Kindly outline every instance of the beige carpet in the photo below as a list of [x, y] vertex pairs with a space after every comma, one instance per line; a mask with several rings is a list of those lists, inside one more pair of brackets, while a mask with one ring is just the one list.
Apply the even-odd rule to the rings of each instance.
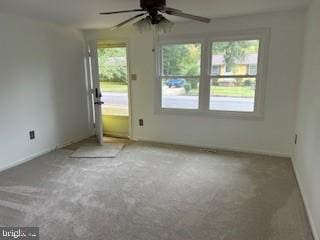
[[133, 143], [122, 150], [116, 159], [73, 159], [68, 157], [74, 151], [65, 149], [54, 152], [7, 171], [0, 173], [0, 226], [39, 226], [41, 239], [120, 240], [313, 240], [291, 164], [288, 159], [255, 155], [220, 152], [214, 154], [188, 148], [146, 143]]
[[115, 158], [119, 153], [125, 145], [121, 143], [110, 143], [102, 145], [95, 143], [97, 144], [88, 144], [81, 146], [74, 152], [70, 155], [70, 157], [75, 158]]

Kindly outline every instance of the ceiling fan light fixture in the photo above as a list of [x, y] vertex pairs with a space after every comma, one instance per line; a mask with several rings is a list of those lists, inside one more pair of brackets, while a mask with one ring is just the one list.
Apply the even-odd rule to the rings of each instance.
[[158, 26], [158, 31], [161, 33], [167, 33], [172, 31], [174, 24], [174, 23], [164, 17], [163, 17], [159, 23]]
[[133, 24], [134, 27], [141, 33], [146, 32], [151, 30], [152, 26], [152, 21], [150, 16], [148, 16], [144, 18]]
[[152, 18], [149, 16], [148, 16], [133, 24], [136, 29], [141, 33], [151, 31], [153, 25], [157, 28], [158, 32], [162, 34], [163, 33], [167, 33], [171, 31], [174, 25], [174, 23], [170, 21], [161, 15], [159, 15], [159, 18], [161, 18], [156, 24], [152, 24]]

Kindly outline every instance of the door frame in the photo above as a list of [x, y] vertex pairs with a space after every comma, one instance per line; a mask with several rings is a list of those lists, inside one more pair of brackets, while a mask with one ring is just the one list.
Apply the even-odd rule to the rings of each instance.
[[[117, 41], [112, 41], [105, 39], [101, 39], [97, 40], [87, 41], [87, 48], [93, 48], [95, 52], [95, 54], [91, 54], [91, 58], [94, 58], [94, 61], [90, 61], [92, 62], [92, 69], [95, 69], [96, 73], [95, 75], [93, 72], [93, 85], [99, 88], [100, 89], [99, 69], [98, 62], [98, 53], [97, 51], [99, 47], [98, 46], [101, 42], [101, 46], [103, 42], [103, 44], [117, 46], [117, 45], [121, 46], [125, 46], [126, 50], [127, 66], [128, 88], [128, 109], [129, 117], [128, 115], [129, 121], [128, 120], [129, 125], [128, 127], [129, 127], [128, 137], [131, 141], [133, 138], [133, 127], [132, 118], [133, 120], [132, 113], [132, 91], [131, 74], [130, 51], [129, 43], [130, 42], [121, 40]], [[102, 111], [100, 111], [99, 118], [100, 120], [101, 118], [101, 124], [95, 124], [95, 131], [97, 135], [97, 128], [100, 128], [100, 131], [103, 137], [102, 116]], [[91, 104], [90, 103], [91, 109], [91, 114], [94, 114], [94, 103], [92, 103], [92, 98], [90, 98]], [[89, 61], [87, 61], [87, 64], [89, 64]], [[97, 118], [96, 121], [97, 123]], [[100, 125], [102, 126], [97, 126]]]

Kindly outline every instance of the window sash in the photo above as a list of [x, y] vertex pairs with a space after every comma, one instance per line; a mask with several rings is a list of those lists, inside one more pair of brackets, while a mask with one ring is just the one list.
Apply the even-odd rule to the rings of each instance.
[[[231, 78], [252, 77], [254, 77], [259, 78], [260, 62], [261, 49], [261, 45], [264, 44], [263, 39], [263, 38], [255, 36], [249, 37], [251, 36], [243, 37], [231, 37], [233, 36], [228, 37], [226, 36], [225, 38], [221, 37], [221, 39], [211, 39], [209, 44], [210, 44], [209, 48], [210, 52], [206, 54], [210, 54], [210, 61], [209, 59], [210, 65], [210, 77]], [[212, 58], [212, 50], [214, 43], [225, 42], [236, 42], [238, 41], [259, 41], [259, 46], [257, 54], [258, 55], [257, 62], [256, 64], [248, 64], [248, 70], [246, 74], [233, 74], [231, 70], [231, 72], [227, 72], [227, 65], [226, 63], [224, 67], [225, 71], [225, 74], [221, 74], [217, 75], [212, 74], [212, 67], [215, 66], [215, 65]], [[256, 74], [250, 74], [250, 66], [252, 66], [253, 65], [257, 66], [256, 67]]]

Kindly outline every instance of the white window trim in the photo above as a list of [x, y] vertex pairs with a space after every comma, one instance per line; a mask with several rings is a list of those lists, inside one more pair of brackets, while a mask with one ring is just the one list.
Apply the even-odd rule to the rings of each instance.
[[[266, 85], [267, 75], [267, 64], [269, 48], [270, 34], [270, 28], [263, 28], [259, 29], [256, 29], [244, 31], [239, 31], [216, 33], [190, 34], [172, 35], [162, 36], [156, 45], [155, 58], [156, 67], [155, 70], [155, 114], [167, 114], [198, 115], [211, 116], [219, 118], [236, 118], [263, 119], [264, 115], [264, 105]], [[211, 54], [212, 42], [225, 41], [239, 41], [242, 40], [259, 40], [260, 44], [259, 49], [257, 69], [257, 76], [254, 112], [246, 112], [210, 110], [210, 84], [212, 60]], [[201, 55], [201, 70], [199, 92], [199, 109], [185, 109], [163, 108], [162, 107], [161, 66], [161, 48], [163, 45], [174, 44], [186, 44], [189, 43], [198, 43], [202, 44]]]

